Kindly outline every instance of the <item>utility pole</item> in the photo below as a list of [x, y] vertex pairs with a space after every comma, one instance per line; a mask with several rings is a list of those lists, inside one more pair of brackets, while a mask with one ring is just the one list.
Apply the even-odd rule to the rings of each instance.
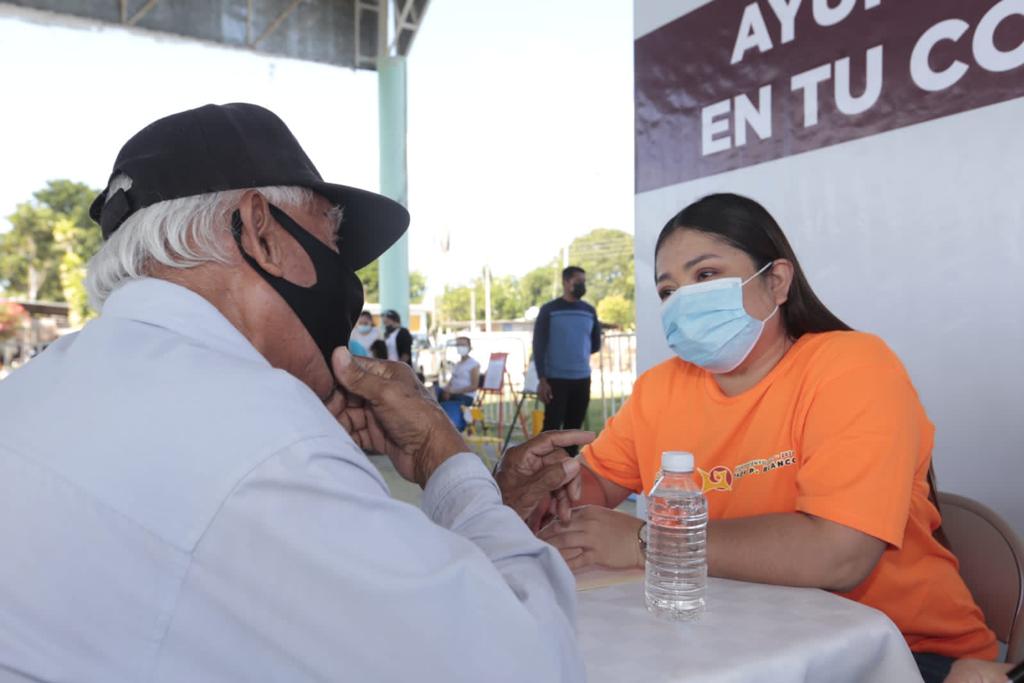
[[492, 332], [492, 309], [491, 286], [491, 271], [489, 266], [484, 266], [484, 273], [485, 305], [485, 331], [488, 333]]
[[476, 313], [476, 292], [475, 283], [471, 283], [470, 290], [470, 311], [471, 327], [470, 329], [471, 333], [475, 333], [477, 324]]

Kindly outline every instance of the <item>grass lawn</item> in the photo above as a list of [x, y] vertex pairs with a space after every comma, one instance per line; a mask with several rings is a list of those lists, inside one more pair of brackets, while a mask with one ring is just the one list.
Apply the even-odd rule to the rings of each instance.
[[[600, 432], [604, 426], [604, 418], [601, 399], [592, 397], [585, 417], [583, 428], [591, 431]], [[531, 398], [524, 403], [523, 410], [528, 426], [530, 425], [532, 410], [537, 409], [543, 412], [544, 408], [543, 404]], [[507, 431], [509, 422], [515, 414], [515, 404], [505, 401], [504, 406], [505, 431]], [[517, 426], [513, 436], [513, 440], [522, 438], [522, 430]], [[611, 409], [611, 402], [609, 398], [609, 416], [614, 414]], [[617, 398], [617, 404], [621, 405], [621, 398]], [[492, 420], [496, 419], [491, 417], [489, 412], [488, 417]], [[496, 407], [490, 410], [495, 411]]]

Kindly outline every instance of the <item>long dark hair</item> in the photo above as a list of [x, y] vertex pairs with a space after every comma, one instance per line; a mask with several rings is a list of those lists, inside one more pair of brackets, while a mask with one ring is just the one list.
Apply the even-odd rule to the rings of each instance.
[[816, 296], [807, 280], [791, 246], [778, 224], [766, 209], [756, 201], [739, 195], [722, 193], [710, 195], [689, 205], [666, 223], [656, 242], [655, 257], [666, 239], [677, 230], [689, 229], [714, 235], [749, 255], [757, 269], [777, 259], [786, 259], [793, 264], [794, 273], [786, 302], [780, 308], [786, 332], [794, 340], [806, 333], [852, 330], [830, 311]]

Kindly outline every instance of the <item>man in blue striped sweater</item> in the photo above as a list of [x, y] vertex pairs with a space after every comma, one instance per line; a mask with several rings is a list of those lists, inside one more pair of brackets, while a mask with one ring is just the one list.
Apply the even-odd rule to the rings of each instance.
[[539, 399], [546, 404], [544, 430], [563, 429], [578, 429], [582, 424], [589, 404], [591, 375], [590, 355], [600, 350], [601, 332], [596, 312], [593, 306], [581, 300], [586, 292], [586, 273], [581, 267], [569, 266], [563, 270], [563, 296], [542, 305], [535, 324], [533, 340], [533, 355], [539, 379], [538, 390]]

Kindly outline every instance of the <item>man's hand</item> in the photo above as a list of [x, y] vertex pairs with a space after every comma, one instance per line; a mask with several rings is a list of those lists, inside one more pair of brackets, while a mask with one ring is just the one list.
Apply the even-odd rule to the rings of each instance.
[[563, 520], [568, 521], [573, 501], [578, 500], [581, 494], [580, 463], [570, 457], [563, 447], [588, 444], [596, 437], [593, 433], [573, 430], [545, 432], [518, 446], [508, 449], [496, 468], [495, 478], [502, 492], [504, 503], [513, 509], [537, 531], [543, 518], [550, 512], [558, 514]]
[[333, 372], [340, 388], [327, 400], [326, 405], [352, 437], [365, 451], [388, 455], [401, 476], [424, 487], [435, 469], [452, 455], [469, 450], [464, 441], [431, 395], [416, 378], [409, 366], [402, 363], [353, 356], [343, 347], [338, 347], [332, 357]]
[[553, 392], [547, 378], [540, 378], [538, 384], [538, 392], [537, 390], [538, 397], [545, 405], [549, 404], [553, 398]]

